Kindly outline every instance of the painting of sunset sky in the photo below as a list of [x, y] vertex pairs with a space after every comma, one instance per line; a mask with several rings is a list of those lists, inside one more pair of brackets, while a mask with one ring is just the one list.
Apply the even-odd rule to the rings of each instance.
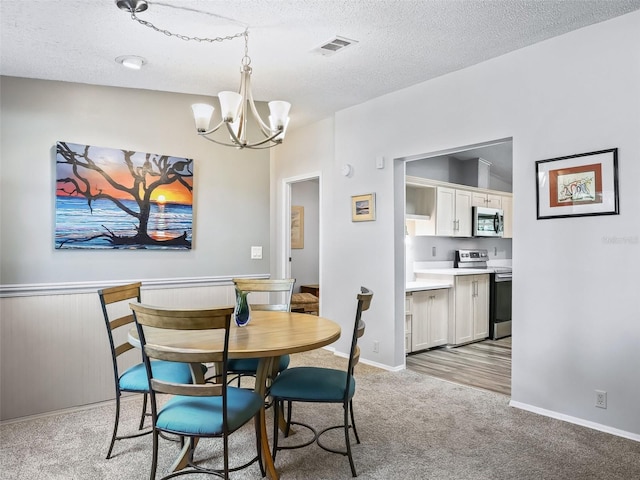
[[55, 249], [133, 249], [190, 250], [192, 241], [193, 207], [193, 160], [186, 158], [61, 142], [56, 143], [56, 184]]

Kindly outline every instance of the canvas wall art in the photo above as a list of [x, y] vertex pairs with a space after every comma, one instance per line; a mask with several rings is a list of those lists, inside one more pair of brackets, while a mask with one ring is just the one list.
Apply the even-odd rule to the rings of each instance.
[[55, 249], [136, 249], [189, 250], [192, 246], [193, 214], [193, 160], [180, 157], [61, 142], [56, 143], [56, 184]]

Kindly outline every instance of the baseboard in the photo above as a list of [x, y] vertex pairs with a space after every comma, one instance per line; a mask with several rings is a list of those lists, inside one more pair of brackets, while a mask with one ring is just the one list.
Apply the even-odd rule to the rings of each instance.
[[[371, 361], [366, 359], [360, 358], [360, 363], [379, 368], [388, 371], [392, 372], [396, 372], [401, 371], [405, 369], [404, 365], [396, 367], [390, 367], [387, 365]], [[348, 358], [348, 354], [342, 353], [343, 352], [338, 352], [333, 349], [335, 355], [344, 358]]]
[[640, 435], [630, 432], [618, 429], [579, 418], [544, 409], [520, 402], [511, 400], [509, 404], [512, 407], [524, 410], [544, 416], [564, 421], [570, 423], [582, 426], [632, 440], [640, 443]]

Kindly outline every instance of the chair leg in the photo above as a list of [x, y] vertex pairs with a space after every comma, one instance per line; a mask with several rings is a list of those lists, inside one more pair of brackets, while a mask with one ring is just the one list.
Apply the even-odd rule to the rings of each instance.
[[262, 454], [261, 435], [261, 429], [260, 416], [256, 415], [254, 418], [256, 438], [257, 453], [259, 465], [262, 477], [264, 478], [266, 475]]
[[117, 433], [119, 421], [120, 409], [120, 393], [119, 390], [116, 394], [116, 406], [114, 426], [113, 430], [112, 437], [106, 458], [106, 459], [110, 459], [115, 442], [117, 437]]
[[228, 448], [228, 437], [226, 434], [223, 436], [224, 468], [224, 479], [227, 480], [229, 479], [229, 469]]
[[344, 432], [345, 436], [346, 450], [349, 461], [352, 474], [353, 477], [357, 477], [357, 475], [355, 467], [352, 456], [350, 443], [349, 432], [349, 426], [348, 419], [349, 421], [348, 403], [344, 403]]
[[349, 403], [350, 414], [351, 416], [351, 424], [355, 435], [356, 441], [359, 445], [361, 443], [360, 442], [356, 427], [354, 416], [352, 400]]
[[148, 394], [144, 392], [143, 399], [143, 403], [141, 417], [139, 425], [139, 430], [142, 430], [144, 427], [144, 423], [146, 415], [147, 406]]
[[154, 425], [152, 436], [153, 436], [152, 449], [152, 463], [150, 475], [150, 480], [155, 480], [157, 467], [158, 453], [158, 429], [157, 431]]
[[281, 403], [278, 399], [274, 398], [273, 401], [273, 413], [274, 417], [273, 428], [273, 437], [272, 458], [275, 463], [275, 461], [277, 452], [279, 432], [279, 407]]

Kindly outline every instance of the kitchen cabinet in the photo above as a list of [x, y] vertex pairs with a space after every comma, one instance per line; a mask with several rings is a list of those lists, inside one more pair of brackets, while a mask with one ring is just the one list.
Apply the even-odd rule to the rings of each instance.
[[417, 291], [412, 293], [411, 298], [411, 351], [413, 352], [447, 344], [447, 339], [449, 308], [449, 293], [448, 289], [439, 289], [435, 290]]
[[406, 184], [406, 204], [405, 217], [407, 229], [410, 235], [418, 236], [435, 235], [435, 225], [436, 191], [435, 187], [411, 185]]
[[503, 238], [513, 238], [513, 200], [512, 196], [502, 196], [502, 207], [504, 214], [504, 225]]
[[436, 211], [436, 235], [440, 236], [459, 237], [472, 237], [472, 191], [437, 186]]
[[450, 317], [448, 343], [452, 345], [458, 345], [488, 338], [489, 320], [489, 274], [480, 274], [478, 275], [456, 275], [454, 282], [453, 299], [451, 303], [453, 312]]
[[405, 353], [409, 353], [413, 350], [411, 348], [412, 338], [412, 293], [407, 293], [405, 297]]
[[489, 208], [502, 209], [502, 202], [503, 196], [489, 193], [477, 192], [472, 192], [472, 206], [485, 207]]

